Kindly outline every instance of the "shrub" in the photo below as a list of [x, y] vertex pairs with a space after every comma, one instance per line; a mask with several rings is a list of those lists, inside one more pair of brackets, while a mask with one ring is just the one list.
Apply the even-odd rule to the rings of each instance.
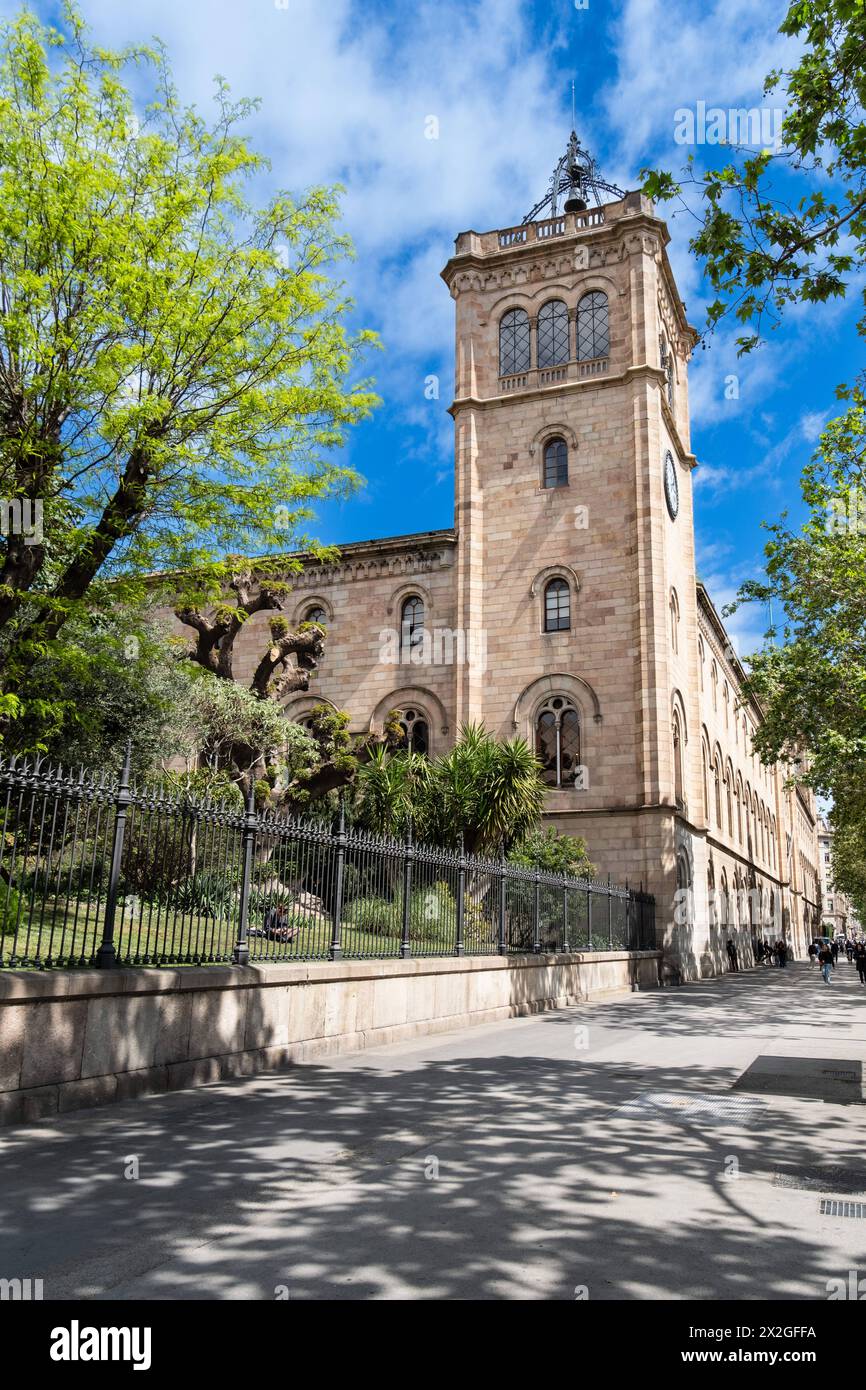
[[27, 920], [23, 912], [20, 894], [16, 889], [4, 883], [0, 883], [0, 935], [14, 935], [21, 913], [21, 920]]

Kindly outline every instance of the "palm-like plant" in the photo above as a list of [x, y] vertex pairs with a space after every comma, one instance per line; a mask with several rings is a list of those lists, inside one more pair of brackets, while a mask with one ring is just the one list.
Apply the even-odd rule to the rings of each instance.
[[462, 837], [467, 854], [491, 853], [522, 838], [539, 820], [543, 809], [545, 790], [541, 777], [541, 764], [526, 741], [519, 737], [500, 742], [479, 723], [463, 726], [456, 747], [433, 764], [431, 793], [435, 801], [436, 837], [439, 843], [453, 845]]
[[405, 750], [392, 753], [379, 747], [358, 773], [354, 815], [357, 822], [373, 832], [403, 836], [411, 823], [416, 838], [443, 847], [455, 848], [462, 842], [468, 854], [493, 853], [522, 840], [537, 824], [542, 812], [545, 792], [540, 763], [525, 740], [519, 737], [501, 743], [480, 724], [463, 726], [457, 743], [448, 754], [432, 760]]

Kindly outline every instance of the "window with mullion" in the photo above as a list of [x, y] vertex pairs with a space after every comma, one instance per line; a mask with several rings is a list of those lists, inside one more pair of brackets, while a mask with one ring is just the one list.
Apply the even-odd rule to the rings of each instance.
[[545, 588], [545, 632], [555, 632], [569, 630], [570, 626], [570, 592], [568, 584], [563, 579], [554, 579]]
[[530, 327], [528, 315], [524, 309], [514, 309], [507, 312], [500, 321], [500, 336], [499, 340], [500, 360], [500, 376], [512, 375], [528, 371], [530, 366]]
[[539, 368], [548, 367], [567, 363], [569, 359], [569, 323], [567, 306], [563, 301], [555, 300], [545, 304], [539, 311], [537, 329], [537, 364]]
[[582, 362], [609, 356], [609, 312], [607, 295], [601, 291], [593, 291], [583, 296], [579, 302], [577, 314], [577, 359]]

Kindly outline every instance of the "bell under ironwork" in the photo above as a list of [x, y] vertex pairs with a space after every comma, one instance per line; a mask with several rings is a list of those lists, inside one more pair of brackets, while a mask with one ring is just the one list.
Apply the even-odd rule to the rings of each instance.
[[572, 130], [565, 153], [558, 162], [551, 176], [546, 194], [531, 210], [523, 220], [524, 224], [538, 220], [540, 216], [557, 217], [559, 208], [559, 199], [564, 196], [563, 213], [579, 213], [587, 210], [589, 195], [593, 198], [596, 206], [601, 206], [603, 192], [619, 199], [625, 196], [624, 191], [602, 179], [599, 174], [594, 159], [580, 144], [576, 131]]

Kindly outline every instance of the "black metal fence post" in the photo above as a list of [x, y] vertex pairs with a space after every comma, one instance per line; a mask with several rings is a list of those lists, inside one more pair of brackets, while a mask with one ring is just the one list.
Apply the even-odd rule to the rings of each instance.
[[540, 927], [540, 871], [536, 869], [534, 879], [533, 935], [533, 953], [541, 953]]
[[609, 872], [607, 886], [608, 916], [608, 936], [609, 946], [612, 950], [613, 933], [612, 914], [612, 903], [613, 899], [611, 877]]
[[411, 955], [410, 934], [410, 911], [412, 884], [413, 864], [415, 853], [412, 835], [412, 826], [410, 821], [408, 828], [406, 842], [404, 850], [403, 895], [400, 958], [407, 958]]
[[338, 961], [342, 956], [341, 934], [346, 848], [347, 838], [345, 826], [345, 806], [341, 798], [338, 832], [336, 838], [336, 858], [334, 903], [332, 919], [332, 938], [329, 950], [329, 959]]
[[101, 945], [95, 956], [96, 968], [113, 968], [116, 963], [116, 950], [114, 942], [114, 930], [119, 883], [122, 860], [127, 812], [131, 799], [129, 788], [131, 773], [131, 739], [127, 744], [125, 759], [118, 786], [112, 846], [112, 854]]
[[238, 965], [249, 965], [249, 902], [258, 825], [255, 804], [255, 788], [254, 783], [249, 786], [245, 810], [242, 835], [242, 865], [238, 930], [238, 937], [233, 952], [233, 962]]
[[455, 956], [464, 956], [464, 926], [465, 906], [466, 860], [463, 835], [461, 831], [460, 844], [460, 852], [458, 868], [456, 916], [456, 927]]
[[563, 916], [562, 939], [562, 951], [566, 953], [570, 951], [569, 936], [568, 904], [568, 886], [563, 886]]
[[498, 931], [498, 953], [506, 956], [508, 952], [507, 933], [507, 901], [506, 894], [507, 890], [506, 861], [505, 854], [503, 849], [500, 864], [499, 924]]

